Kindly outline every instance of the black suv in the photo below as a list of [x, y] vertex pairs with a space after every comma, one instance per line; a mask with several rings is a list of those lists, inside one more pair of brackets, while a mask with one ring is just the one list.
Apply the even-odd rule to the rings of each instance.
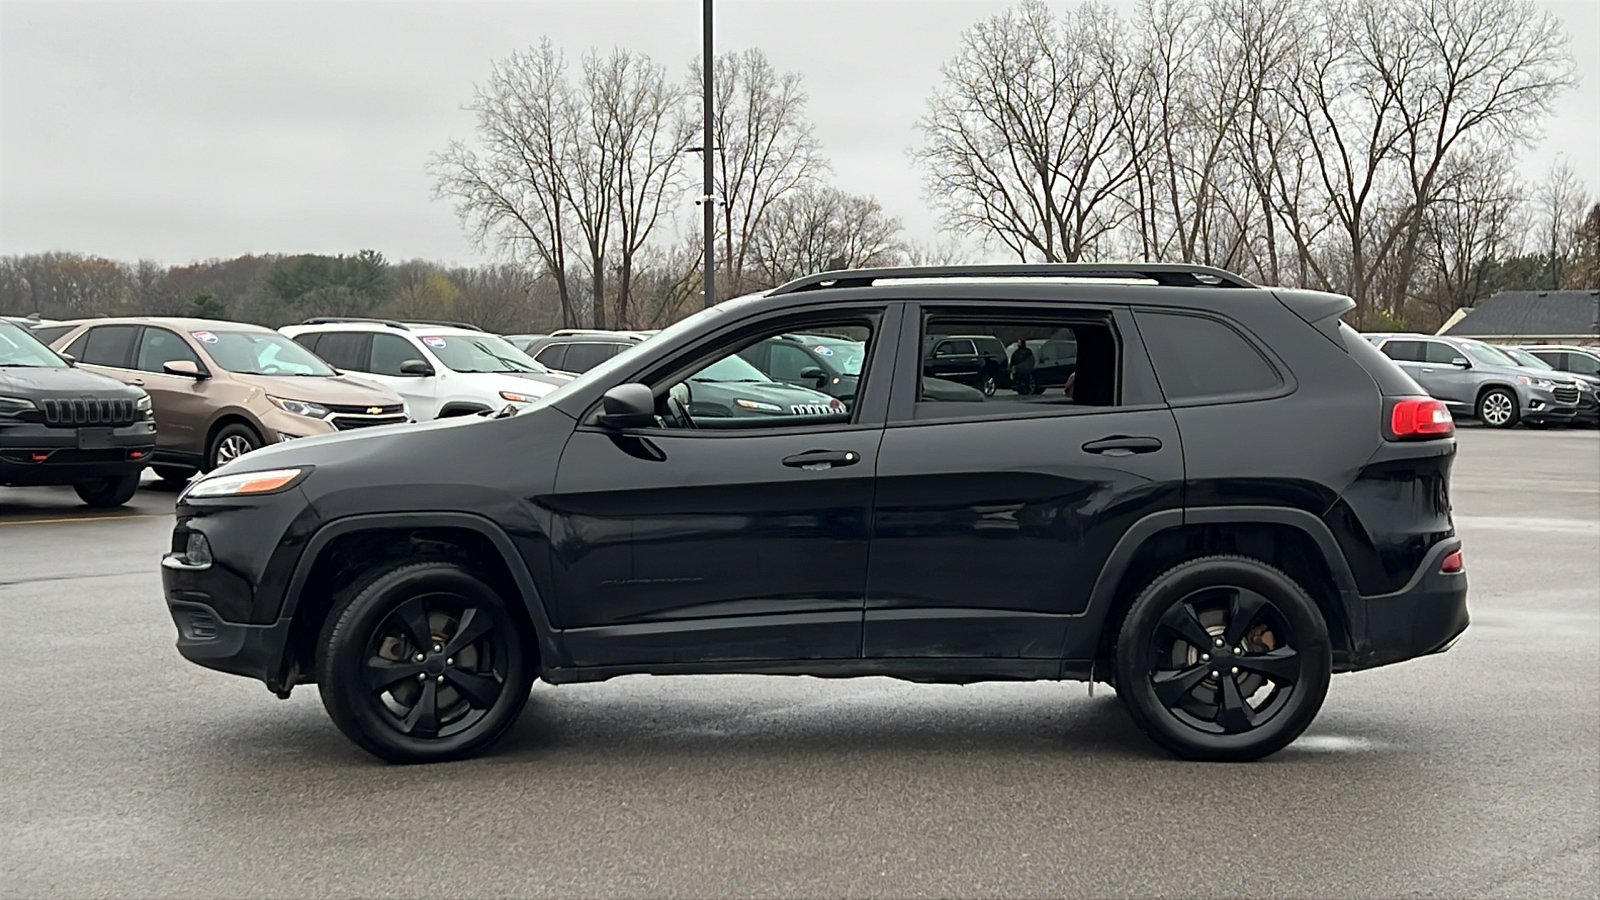
[[[334, 723], [357, 744], [388, 761], [434, 761], [482, 752], [515, 720], [536, 677], [556, 685], [644, 672], [887, 675], [927, 682], [1072, 679], [1112, 683], [1138, 726], [1185, 758], [1240, 760], [1272, 753], [1295, 739], [1319, 711], [1331, 676], [1445, 650], [1467, 626], [1466, 583], [1447, 490], [1456, 445], [1449, 412], [1340, 319], [1352, 301], [1324, 293], [1260, 288], [1222, 270], [1170, 265], [1051, 265], [868, 270], [820, 274], [696, 313], [512, 416], [439, 421], [400, 431], [330, 435], [263, 448], [191, 484], [181, 497], [163, 580], [182, 655], [202, 665], [259, 679], [278, 694], [315, 682]], [[686, 380], [770, 337], [854, 330], [866, 337], [859, 393], [845, 409], [762, 417], [697, 417], [680, 399]], [[947, 333], [1076, 344], [1074, 390], [931, 401], [922, 394], [923, 347]]]
[[97, 507], [117, 507], [132, 498], [155, 446], [156, 434], [150, 399], [144, 391], [107, 377], [77, 369], [14, 321], [0, 318], [0, 486], [72, 485], [85, 504]]

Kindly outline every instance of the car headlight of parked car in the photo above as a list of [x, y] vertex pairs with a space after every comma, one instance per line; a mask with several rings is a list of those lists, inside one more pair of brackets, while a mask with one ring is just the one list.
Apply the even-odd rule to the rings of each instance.
[[143, 395], [136, 402], [136, 411], [140, 420], [153, 420], [153, 406], [151, 398], [147, 395]]
[[532, 403], [539, 399], [536, 395], [503, 390], [498, 393], [502, 398], [508, 401], [518, 403]]
[[268, 395], [267, 399], [275, 406], [285, 411], [293, 414], [316, 418], [323, 418], [329, 414], [329, 410], [323, 405], [311, 402], [276, 397]]
[[766, 412], [783, 413], [783, 408], [775, 404], [741, 398], [736, 398], [735, 403], [742, 408]]
[[31, 400], [20, 398], [0, 396], [0, 417], [9, 417], [37, 409], [36, 404]]
[[1517, 376], [1519, 381], [1523, 384], [1545, 389], [1550, 389], [1555, 387], [1555, 382], [1548, 379], [1539, 378], [1535, 378], [1527, 376]]
[[188, 498], [207, 498], [267, 494], [285, 490], [299, 483], [310, 471], [310, 467], [297, 467], [208, 477], [192, 483], [179, 498], [179, 503]]

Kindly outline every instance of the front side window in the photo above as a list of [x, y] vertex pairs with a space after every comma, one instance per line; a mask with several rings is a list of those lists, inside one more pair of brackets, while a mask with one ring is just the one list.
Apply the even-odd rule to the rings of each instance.
[[9, 322], [0, 321], [0, 367], [26, 367], [55, 368], [66, 367], [66, 363], [26, 329]]
[[363, 370], [378, 375], [399, 377], [405, 374], [402, 370], [403, 364], [409, 361], [426, 362], [422, 353], [409, 341], [397, 335], [384, 333], [372, 335], [370, 365]]
[[1424, 353], [1422, 361], [1429, 364], [1440, 365], [1453, 365], [1455, 361], [1464, 359], [1464, 355], [1461, 351], [1450, 345], [1439, 341], [1424, 342]]
[[240, 374], [330, 377], [336, 374], [324, 361], [284, 335], [274, 332], [203, 330], [190, 333], [200, 343], [217, 366], [227, 371]]
[[1211, 317], [1167, 312], [1137, 311], [1136, 319], [1162, 388], [1169, 402], [1227, 401], [1261, 396], [1279, 390], [1284, 380], [1263, 354], [1235, 328]]
[[140, 339], [139, 348], [135, 368], [149, 373], [162, 373], [166, 362], [187, 361], [199, 365], [198, 357], [189, 346], [179, 335], [165, 328], [146, 327]]
[[[746, 335], [708, 352], [700, 352], [674, 375], [651, 387], [658, 397], [658, 422], [666, 428], [726, 429], [775, 428], [849, 424], [854, 416], [853, 402], [859, 391], [854, 389], [848, 397], [839, 397], [798, 382], [802, 371], [819, 368], [816, 360], [781, 335], [793, 330], [792, 322], [790, 328]], [[864, 359], [874, 333], [870, 324], [850, 322], [807, 323], [808, 328], [829, 328], [828, 341], [838, 347], [835, 353], [859, 353]], [[771, 349], [763, 368], [748, 360], [748, 348], [765, 342]]]
[[930, 348], [923, 357], [915, 418], [975, 417], [1051, 411], [1068, 412], [1086, 407], [1107, 407], [1117, 403], [1119, 369], [1117, 339], [1106, 312], [1076, 310], [1048, 313], [1018, 309], [979, 315], [930, 313], [925, 319], [922, 346]]
[[499, 336], [486, 334], [466, 335], [421, 335], [420, 340], [446, 368], [463, 373], [485, 373], [494, 372], [517, 373], [548, 373], [547, 369]]

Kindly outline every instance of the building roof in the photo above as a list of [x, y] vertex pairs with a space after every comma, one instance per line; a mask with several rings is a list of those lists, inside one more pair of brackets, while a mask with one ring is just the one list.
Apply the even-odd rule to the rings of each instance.
[[1456, 336], [1527, 336], [1600, 336], [1600, 290], [1560, 290], [1556, 291], [1508, 291], [1496, 293], [1460, 319], [1446, 326], [1440, 333]]

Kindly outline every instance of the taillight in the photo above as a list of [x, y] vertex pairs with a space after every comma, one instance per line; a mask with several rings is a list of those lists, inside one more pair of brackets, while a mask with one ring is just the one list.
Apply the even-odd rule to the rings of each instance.
[[1432, 398], [1403, 398], [1395, 402], [1390, 413], [1390, 432], [1393, 439], [1400, 439], [1422, 437], [1433, 437], [1453, 434], [1454, 429], [1453, 418], [1443, 402]]
[[1456, 550], [1449, 553], [1443, 558], [1440, 568], [1441, 573], [1448, 574], [1454, 574], [1463, 571], [1464, 567], [1464, 562], [1461, 550]]

